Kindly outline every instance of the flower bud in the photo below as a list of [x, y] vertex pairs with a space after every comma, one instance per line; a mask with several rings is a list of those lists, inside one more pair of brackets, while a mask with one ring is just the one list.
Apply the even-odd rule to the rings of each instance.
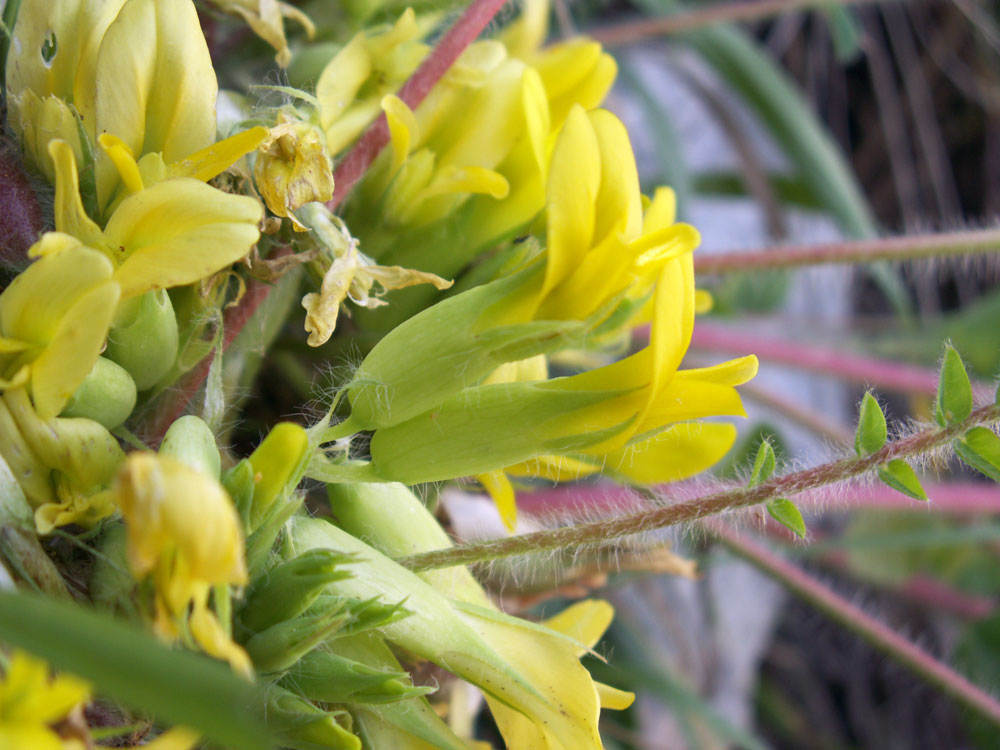
[[131, 413], [135, 405], [137, 396], [135, 383], [126, 370], [112, 361], [99, 356], [90, 372], [73, 394], [60, 414], [61, 417], [76, 417], [89, 419], [97, 422], [110, 430], [122, 424]]
[[122, 366], [132, 377], [139, 392], [149, 389], [167, 374], [176, 361], [178, 349], [178, 331], [177, 322], [169, 296], [165, 290], [159, 289], [125, 301], [121, 306], [109, 333], [105, 356]]
[[159, 448], [159, 454], [172, 456], [191, 467], [206, 474], [214, 479], [220, 478], [221, 460], [214, 435], [208, 425], [199, 417], [192, 415], [185, 415], [176, 420], [167, 431]]
[[329, 712], [322, 710], [295, 694], [276, 685], [272, 685], [268, 690], [265, 709], [269, 728], [273, 729], [280, 745], [297, 750], [315, 750], [320, 747], [326, 750], [361, 750], [361, 740], [341, 724], [351, 725], [350, 715], [343, 711]]
[[[408, 673], [404, 671], [394, 671], [372, 667], [348, 657], [326, 650], [316, 650], [304, 656], [289, 671], [283, 682], [310, 700], [328, 703], [387, 703], [423, 695], [435, 691], [432, 687], [414, 686]], [[340, 650], [344, 641], [340, 638], [334, 648]], [[348, 639], [363, 643], [366, 639]]]
[[276, 425], [249, 458], [254, 474], [255, 487], [250, 516], [251, 528], [255, 529], [264, 520], [275, 501], [291, 481], [298, 482], [301, 478], [304, 467], [310, 456], [308, 435], [301, 426], [288, 422], [284, 422]]
[[342, 569], [343, 565], [353, 561], [353, 557], [330, 550], [316, 549], [309, 551], [276, 566], [256, 582], [247, 596], [247, 601], [240, 614], [241, 623], [252, 631], [261, 632], [281, 622], [293, 619], [309, 608], [327, 585], [335, 581], [350, 577], [351, 573]]
[[288, 669], [339, 629], [351, 617], [344, 607], [340, 610], [321, 615], [299, 618], [280, 622], [253, 636], [246, 642], [246, 649], [254, 664], [255, 669], [261, 673], [269, 673], [280, 672]]

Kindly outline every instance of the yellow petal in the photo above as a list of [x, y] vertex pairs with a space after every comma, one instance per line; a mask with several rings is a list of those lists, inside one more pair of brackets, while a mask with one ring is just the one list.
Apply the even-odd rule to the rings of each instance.
[[386, 116], [390, 133], [393, 158], [391, 170], [394, 174], [409, 155], [411, 144], [418, 138], [419, 128], [414, 112], [400, 99], [394, 95], [386, 95], [381, 101], [381, 106]]
[[590, 246], [595, 221], [594, 204], [600, 184], [601, 170], [599, 146], [592, 126], [583, 109], [578, 107], [571, 112], [556, 144], [551, 162], [547, 192], [547, 261], [545, 278], [541, 295], [545, 296], [569, 275], [579, 264]]
[[192, 283], [224, 268], [246, 255], [259, 236], [257, 224], [263, 216], [260, 204], [252, 198], [227, 194], [191, 178], [177, 178], [164, 181], [129, 197], [120, 204], [107, 224], [104, 237], [111, 246], [124, 249], [125, 258], [115, 273], [124, 299], [156, 288], [166, 288]]
[[32, 364], [31, 383], [32, 396], [40, 419], [50, 419], [60, 413], [93, 366], [102, 350], [120, 294], [119, 285], [112, 281], [104, 281], [79, 297], [58, 323], [48, 345]]
[[619, 710], [624, 710], [630, 707], [635, 699], [635, 694], [630, 692], [624, 691], [618, 689], [600, 682], [594, 682], [598, 692], [600, 703], [602, 709]]
[[670, 187], [657, 187], [652, 200], [646, 209], [643, 220], [643, 233], [649, 233], [668, 227], [674, 223], [676, 218], [676, 194]]
[[512, 476], [544, 478], [554, 482], [560, 482], [577, 480], [600, 472], [603, 468], [600, 463], [584, 461], [566, 456], [544, 455], [516, 465], [507, 467], [503, 470]]
[[238, 133], [191, 154], [180, 160], [169, 165], [168, 174], [172, 177], [189, 177], [206, 182], [226, 170], [242, 157], [256, 149], [268, 136], [268, 129], [261, 125]]
[[[316, 85], [316, 96], [320, 103], [320, 125], [325, 130], [329, 130], [353, 102], [358, 91], [371, 74], [372, 64], [365, 42], [364, 34], [361, 33], [352, 38], [325, 67]], [[345, 144], [328, 142], [331, 153], [337, 153]]]
[[101, 247], [103, 243], [100, 228], [89, 217], [83, 207], [79, 192], [79, 181], [75, 154], [71, 146], [64, 141], [55, 140], [49, 143], [49, 153], [53, 161], [56, 178], [54, 216], [56, 229], [77, 238], [85, 244], [95, 247]]
[[[137, 157], [150, 152], [161, 152], [166, 163], [174, 162], [211, 145], [215, 139], [216, 124], [215, 105], [217, 86], [214, 70], [193, 3], [188, 0], [129, 0], [107, 30], [98, 52], [96, 74], [95, 136], [109, 132], [119, 137]], [[118, 181], [111, 161], [98, 155], [96, 162], [98, 199], [102, 208], [109, 202]]]
[[607, 469], [642, 484], [655, 484], [675, 481], [696, 475], [714, 465], [729, 451], [737, 436], [736, 428], [732, 424], [709, 422], [691, 422], [675, 425], [650, 438], [605, 455]]
[[134, 154], [127, 144], [116, 136], [104, 132], [98, 139], [99, 145], [112, 161], [127, 189], [132, 193], [140, 192], [144, 186]]
[[660, 429], [665, 425], [713, 416], [746, 416], [740, 397], [735, 388], [706, 381], [675, 378], [657, 397], [636, 427], [633, 434], [639, 437]]
[[507, 530], [513, 532], [515, 528], [517, 512], [515, 494], [513, 487], [509, 479], [502, 470], [477, 475], [476, 479], [480, 482], [490, 495], [496, 506], [503, 524]]
[[642, 222], [642, 205], [640, 196], [638, 173], [627, 131], [619, 119], [606, 110], [596, 110], [588, 113], [599, 146], [601, 165], [601, 181], [595, 209], [594, 243], [599, 243], [606, 235], [617, 228], [627, 242], [639, 236]]
[[143, 746], [147, 750], [189, 750], [200, 740], [200, 735], [192, 730], [182, 727], [174, 727], [162, 734], [152, 741]]
[[758, 361], [756, 355], [749, 355], [711, 366], [678, 371], [675, 377], [678, 381], [697, 380], [731, 386], [741, 385], [747, 382], [757, 374], [758, 368]]
[[212, 656], [227, 661], [235, 672], [249, 679], [253, 680], [253, 668], [248, 654], [227, 635], [214, 613], [209, 610], [205, 604], [196, 602], [194, 609], [189, 621], [192, 635], [205, 652]]
[[590, 599], [578, 602], [566, 608], [558, 614], [543, 621], [544, 625], [573, 639], [581, 644], [576, 656], [581, 656], [594, 647], [610, 625], [614, 616], [614, 608], [607, 601]]

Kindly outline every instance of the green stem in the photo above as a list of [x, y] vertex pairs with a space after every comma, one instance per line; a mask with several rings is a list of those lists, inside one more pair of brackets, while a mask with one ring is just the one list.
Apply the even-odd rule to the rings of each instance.
[[944, 446], [973, 426], [1000, 422], [1000, 404], [990, 404], [974, 411], [965, 421], [946, 428], [933, 427], [890, 443], [877, 452], [865, 457], [849, 457], [772, 479], [753, 488], [745, 487], [735, 488], [665, 506], [661, 506], [598, 521], [426, 552], [402, 558], [399, 562], [412, 570], [427, 570], [470, 564], [542, 551], [570, 549], [603, 544], [628, 536], [686, 522], [694, 521], [729, 510], [744, 508], [764, 502], [775, 497], [785, 497], [863, 475], [892, 460], [920, 455]]
[[1000, 702], [940, 661], [819, 582], [803, 571], [762, 546], [720, 523], [713, 522], [706, 525], [728, 549], [780, 583], [833, 620], [841, 624], [860, 638], [995, 725], [1000, 727]]
[[880, 261], [898, 261], [948, 257], [973, 254], [996, 253], [1000, 250], [1000, 229], [990, 229], [919, 235], [826, 244], [768, 248], [749, 252], [727, 252], [697, 255], [695, 259], [695, 273], [715, 274], [830, 264], [853, 264]]

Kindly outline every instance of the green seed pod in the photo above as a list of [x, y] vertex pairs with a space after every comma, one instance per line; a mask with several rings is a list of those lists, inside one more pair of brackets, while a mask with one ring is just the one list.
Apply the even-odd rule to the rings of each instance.
[[245, 645], [247, 651], [253, 662], [256, 671], [264, 674], [284, 671], [296, 663], [339, 629], [351, 616], [343, 607], [341, 610], [322, 615], [299, 618], [278, 623], [250, 638]]
[[301, 750], [361, 750], [361, 740], [350, 731], [350, 715], [343, 711], [329, 712], [322, 710], [295, 694], [276, 685], [268, 687], [265, 709], [268, 727], [274, 731], [281, 746]]
[[148, 292], [123, 303], [110, 329], [105, 356], [122, 366], [132, 377], [138, 390], [142, 391], [152, 387], [168, 373], [176, 361], [179, 342], [177, 320], [167, 291], [161, 289]]
[[137, 396], [136, 385], [127, 371], [112, 361], [103, 357], [99, 357], [88, 375], [73, 394], [60, 415], [62, 417], [76, 417], [90, 419], [111, 430], [123, 423], [131, 413], [135, 405]]
[[215, 479], [219, 479], [221, 468], [221, 459], [214, 435], [208, 425], [199, 417], [192, 415], [185, 415], [174, 421], [167, 431], [159, 448], [159, 454], [168, 455]]
[[256, 582], [247, 596], [246, 604], [239, 614], [241, 623], [248, 628], [259, 633], [279, 623], [293, 619], [309, 608], [328, 584], [351, 576], [350, 572], [343, 569], [344, 565], [353, 561], [353, 557], [331, 550], [314, 549], [276, 566]]

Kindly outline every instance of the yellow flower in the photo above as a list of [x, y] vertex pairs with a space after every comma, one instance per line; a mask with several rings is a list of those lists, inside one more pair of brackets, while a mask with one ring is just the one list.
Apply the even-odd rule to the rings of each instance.
[[296, 231], [308, 231], [292, 212], [309, 202], [327, 202], [333, 196], [334, 182], [329, 156], [318, 132], [310, 125], [281, 112], [276, 126], [271, 128], [267, 138], [260, 144], [254, 171], [256, 184], [269, 209], [277, 216], [289, 218]]
[[413, 9], [407, 9], [390, 29], [359, 33], [326, 65], [317, 82], [316, 94], [319, 104], [319, 119], [321, 128], [325, 133], [330, 154], [335, 155], [352, 143], [379, 114], [382, 98], [397, 89], [417, 67], [430, 48], [418, 41], [421, 32]]
[[81, 738], [63, 738], [52, 727], [66, 718], [90, 699], [90, 690], [87, 684], [74, 676], [66, 674], [51, 676], [48, 666], [43, 662], [21, 651], [14, 651], [0, 681], [0, 746], [8, 750], [84, 750], [85, 744]]
[[186, 621], [197, 643], [209, 654], [226, 660], [239, 672], [249, 675], [251, 668], [246, 652], [232, 641], [207, 603], [211, 587], [216, 584], [245, 585], [247, 578], [240, 521], [231, 500], [218, 481], [168, 456], [136, 453], [129, 456], [115, 480], [113, 492], [127, 525], [129, 565], [137, 579], [152, 577], [156, 593], [156, 628], [161, 637], [174, 638], [179, 633], [178, 623]]
[[[31, 158], [52, 178], [53, 172], [47, 143], [54, 138], [68, 141], [78, 163], [85, 157], [79, 141], [70, 135], [70, 109], [48, 102], [48, 97], [56, 97], [78, 113], [80, 126], [94, 148], [100, 135], [110, 133], [121, 139], [134, 155], [158, 152], [168, 164], [211, 145], [215, 138], [217, 81], [192, 0], [67, 0], [54, 5], [47, 0], [26, 0], [20, 5], [17, 36], [7, 68], [7, 88], [11, 103], [11, 120], [17, 131], [30, 133], [24, 142]], [[115, 165], [105, 153], [95, 154], [97, 208], [101, 215], [112, 201], [121, 184]], [[60, 127], [50, 134], [37, 118], [39, 109], [52, 112]]]
[[85, 247], [75, 238], [59, 233], [48, 233], [29, 250], [29, 256], [38, 258], [0, 294], [0, 390], [26, 385], [30, 388], [35, 406], [41, 419], [49, 419], [59, 414], [76, 389], [91, 370], [103, 346], [120, 293], [119, 283], [113, 279], [113, 264], [97, 250]]
[[274, 48], [277, 52], [275, 58], [280, 66], [286, 67], [291, 60], [291, 56], [284, 30], [283, 17], [295, 19], [305, 30], [310, 39], [315, 35], [315, 28], [308, 16], [291, 4], [277, 0], [212, 0], [220, 9], [229, 13], [241, 16], [250, 25], [254, 32]]
[[211, 275], [246, 255], [259, 236], [258, 223], [262, 217], [262, 206], [252, 198], [225, 193], [204, 183], [254, 148], [267, 133], [264, 128], [254, 128], [167, 166], [158, 154], [149, 154], [137, 163], [126, 145], [116, 137], [102, 136], [101, 144], [120, 171], [129, 194], [117, 203], [103, 231], [85, 213], [78, 189], [78, 171], [72, 150], [64, 141], [53, 141], [49, 146], [56, 168], [55, 222], [57, 230], [77, 237], [88, 246], [103, 251], [115, 264], [113, 279], [119, 283], [123, 300], [151, 290], [189, 284]]

